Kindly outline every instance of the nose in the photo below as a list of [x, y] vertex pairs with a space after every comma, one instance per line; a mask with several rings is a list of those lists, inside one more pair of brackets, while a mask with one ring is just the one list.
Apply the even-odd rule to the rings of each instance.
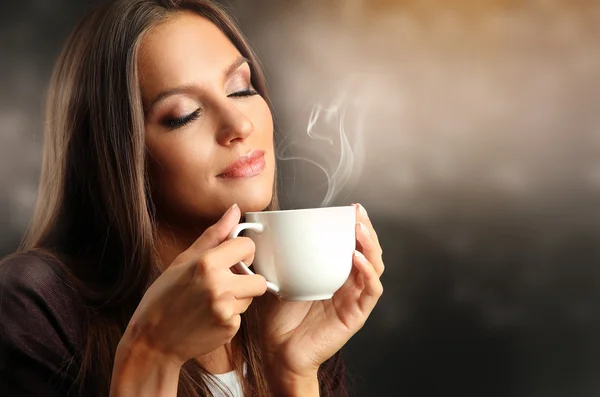
[[254, 132], [254, 125], [251, 119], [241, 111], [231, 102], [227, 101], [218, 107], [218, 123], [217, 140], [220, 145], [227, 146], [246, 139]]

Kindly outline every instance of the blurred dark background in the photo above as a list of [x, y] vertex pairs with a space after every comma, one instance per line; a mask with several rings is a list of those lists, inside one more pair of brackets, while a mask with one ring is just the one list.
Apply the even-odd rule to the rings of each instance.
[[[600, 3], [596, 1], [540, 0], [373, 0], [317, 1], [238, 0], [227, 3], [264, 63], [273, 99], [282, 159], [282, 195], [286, 207], [305, 207], [362, 202], [369, 211], [381, 239], [386, 265], [384, 296], [366, 326], [348, 344], [346, 356], [356, 396], [468, 396], [581, 397], [600, 396]], [[68, 32], [94, 0], [25, 0], [0, 3], [0, 256], [15, 250], [26, 226], [35, 197], [41, 157], [42, 103], [52, 65]], [[308, 119], [315, 108], [322, 111], [313, 133], [307, 134]]]

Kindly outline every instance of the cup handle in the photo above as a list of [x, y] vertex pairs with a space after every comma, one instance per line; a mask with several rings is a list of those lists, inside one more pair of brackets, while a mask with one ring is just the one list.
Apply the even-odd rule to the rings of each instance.
[[[244, 230], [249, 229], [261, 234], [264, 230], [264, 226], [260, 223], [252, 223], [248, 222], [236, 225], [229, 235], [228, 239], [232, 239], [237, 237]], [[248, 267], [242, 260], [235, 265], [235, 268], [244, 274], [251, 275], [256, 274], [251, 270]], [[278, 295], [280, 290], [278, 286], [271, 282], [267, 280], [267, 290], [272, 293]]]

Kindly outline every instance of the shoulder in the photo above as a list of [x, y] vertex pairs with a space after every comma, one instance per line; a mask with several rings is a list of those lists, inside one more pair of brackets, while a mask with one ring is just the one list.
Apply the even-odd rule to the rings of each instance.
[[80, 311], [76, 293], [69, 285], [63, 268], [58, 260], [49, 254], [38, 251], [29, 251], [11, 255], [0, 261], [0, 335], [7, 337], [16, 337], [23, 336], [33, 329], [37, 329], [42, 334], [46, 332], [56, 332], [69, 350], [73, 349], [78, 339], [80, 319]]
[[11, 395], [46, 396], [64, 396], [77, 376], [78, 366], [74, 365], [78, 356], [81, 319], [78, 314], [78, 305], [73, 290], [69, 288], [59, 263], [49, 255], [38, 252], [28, 252], [11, 255], [0, 262], [0, 389]]
[[57, 262], [51, 255], [40, 251], [28, 251], [26, 252], [21, 252], [10, 255], [0, 260], [0, 289], [9, 291], [23, 287], [39, 290], [49, 289], [52, 284], [59, 284], [60, 279]]

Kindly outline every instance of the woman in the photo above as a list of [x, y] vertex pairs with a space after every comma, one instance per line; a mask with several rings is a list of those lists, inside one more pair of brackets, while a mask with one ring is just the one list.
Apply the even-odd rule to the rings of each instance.
[[49, 92], [42, 172], [37, 207], [21, 251], [4, 260], [0, 268], [0, 390], [11, 396], [204, 396], [228, 394], [251, 396], [345, 396], [344, 372], [338, 350], [361, 328], [383, 291], [379, 278], [383, 270], [380, 244], [363, 207], [357, 205], [357, 245], [351, 277], [330, 301], [283, 302], [266, 293], [266, 280], [261, 276], [236, 275], [229, 269], [240, 260], [253, 261], [254, 245], [248, 238], [227, 239], [228, 232], [239, 222], [243, 212], [277, 209], [273, 123], [263, 75], [255, 57], [239, 30], [223, 10], [207, 0], [124, 0], [111, 2], [89, 14], [72, 33], [56, 65]]

